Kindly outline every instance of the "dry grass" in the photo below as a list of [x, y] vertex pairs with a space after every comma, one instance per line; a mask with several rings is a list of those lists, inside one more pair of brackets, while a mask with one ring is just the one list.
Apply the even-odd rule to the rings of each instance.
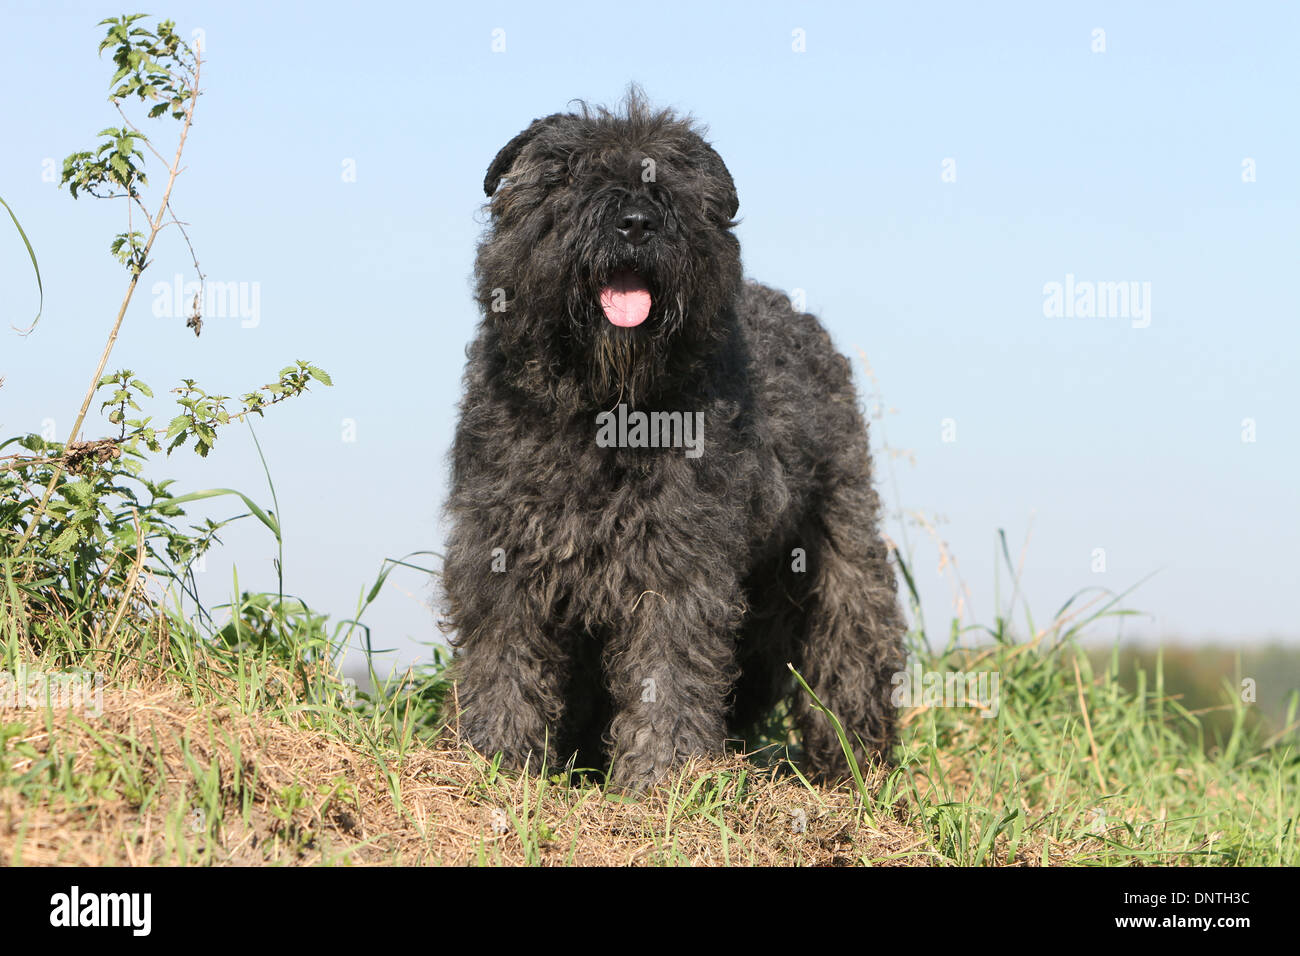
[[808, 786], [783, 760], [768, 768], [741, 756], [695, 763], [640, 800], [604, 792], [598, 782], [568, 771], [509, 775], [438, 730], [440, 671], [405, 677], [361, 706], [348, 705], [337, 677], [321, 662], [285, 668], [275, 660], [195, 642], [186, 652], [184, 669], [148, 664], [165, 656], [135, 644], [112, 673], [99, 717], [68, 709], [0, 709], [0, 865], [962, 865], [1286, 865], [1300, 858], [1296, 829], [1299, 768], [1290, 727], [1266, 737], [1249, 729], [1244, 704], [1228, 704], [1232, 733], [1206, 748], [1198, 718], [1165, 692], [1160, 671], [1135, 694], [1120, 687], [1113, 662], [1098, 674], [1087, 657], [1068, 648], [1007, 643], [924, 658], [926, 673], [990, 667], [1003, 676], [997, 719], [969, 707], [904, 706], [900, 714], [899, 770], [867, 779], [864, 792]]
[[824, 791], [735, 757], [691, 766], [676, 781], [637, 801], [574, 782], [499, 774], [478, 755], [450, 746], [411, 749], [395, 764], [351, 746], [335, 736], [215, 705], [199, 706], [172, 684], [149, 689], [106, 694], [102, 717], [51, 712], [7, 743], [11, 772], [39, 777], [55, 770], [66, 782], [52, 801], [23, 800], [20, 788], [3, 790], [0, 806], [0, 862], [7, 864], [139, 865], [185, 862], [240, 865], [346, 863], [358, 864], [725, 865], [827, 865], [924, 862], [913, 854], [923, 837], [896, 820], [865, 820], [850, 790]]

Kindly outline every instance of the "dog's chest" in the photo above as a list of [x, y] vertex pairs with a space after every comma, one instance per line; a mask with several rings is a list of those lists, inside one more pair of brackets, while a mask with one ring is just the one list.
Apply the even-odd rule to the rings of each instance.
[[[617, 410], [608, 418], [547, 429], [532, 427], [518, 433], [511, 454], [501, 460], [507, 471], [495, 484], [502, 496], [497, 503], [513, 534], [526, 537], [528, 548], [546, 553], [552, 560], [591, 562], [588, 571], [619, 565], [654, 567], [673, 566], [703, 551], [741, 556], [769, 532], [781, 509], [759, 500], [762, 486], [770, 488], [775, 459], [744, 439], [726, 417], [702, 413], [694, 420], [618, 414]], [[698, 573], [698, 568], [682, 568], [683, 573]]]

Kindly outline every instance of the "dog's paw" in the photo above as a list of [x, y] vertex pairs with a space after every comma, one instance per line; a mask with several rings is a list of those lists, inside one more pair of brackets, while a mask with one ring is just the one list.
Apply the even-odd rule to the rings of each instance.
[[672, 765], [666, 761], [657, 761], [647, 755], [638, 755], [632, 754], [616, 759], [610, 771], [608, 790], [629, 795], [639, 795], [644, 794], [667, 777]]

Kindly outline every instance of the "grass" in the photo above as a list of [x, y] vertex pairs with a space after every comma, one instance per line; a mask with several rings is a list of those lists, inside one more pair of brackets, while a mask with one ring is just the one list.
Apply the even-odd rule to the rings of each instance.
[[902, 710], [898, 766], [887, 772], [869, 767], [839, 789], [821, 789], [803, 780], [776, 742], [747, 760], [739, 740], [728, 758], [691, 764], [641, 800], [606, 793], [599, 775], [557, 767], [519, 776], [460, 746], [435, 717], [447, 691], [441, 662], [379, 684], [356, 699], [333, 667], [328, 639], [301, 613], [259, 633], [256, 621], [274, 613], [259, 596], [242, 596], [213, 639], [178, 612], [137, 607], [107, 636], [103, 622], [118, 615], [110, 598], [92, 596], [62, 618], [28, 618], [11, 572], [0, 595], [0, 636], [6, 673], [98, 671], [104, 678], [102, 714], [51, 705], [0, 708], [0, 861], [6, 864], [923, 865], [1295, 865], [1300, 859], [1295, 827], [1300, 799], [1294, 696], [1281, 729], [1248, 718], [1250, 706], [1226, 691], [1216, 712], [1228, 730], [1207, 735], [1205, 711], [1190, 711], [1165, 687], [1162, 663], [1122, 672], [1118, 651], [1098, 666], [1075, 643], [1087, 623], [1068, 607], [1049, 626], [1017, 641], [1001, 619], [982, 649], [926, 650], [925, 634], [913, 634], [914, 661], [928, 673], [995, 671], [1001, 679], [995, 717], [976, 707], [914, 705]]

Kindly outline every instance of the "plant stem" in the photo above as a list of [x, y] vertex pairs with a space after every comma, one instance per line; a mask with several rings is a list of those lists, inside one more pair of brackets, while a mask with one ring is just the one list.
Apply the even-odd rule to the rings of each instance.
[[[149, 252], [163, 225], [163, 219], [169, 207], [170, 195], [181, 169], [180, 161], [199, 95], [199, 78], [201, 67], [201, 53], [194, 50], [195, 62], [193, 89], [194, 94], [187, 109], [174, 160], [169, 169], [169, 177], [157, 214], [151, 221], [151, 230], [140, 258], [141, 269], [133, 274], [79, 412], [64, 447], [76, 441], [118, 337], [119, 332], [142, 271], [146, 268]], [[56, 467], [40, 503], [34, 512], [14, 553], [20, 553], [31, 538], [63, 473], [64, 467], [61, 461]], [[24, 573], [29, 576], [33, 565]]]

